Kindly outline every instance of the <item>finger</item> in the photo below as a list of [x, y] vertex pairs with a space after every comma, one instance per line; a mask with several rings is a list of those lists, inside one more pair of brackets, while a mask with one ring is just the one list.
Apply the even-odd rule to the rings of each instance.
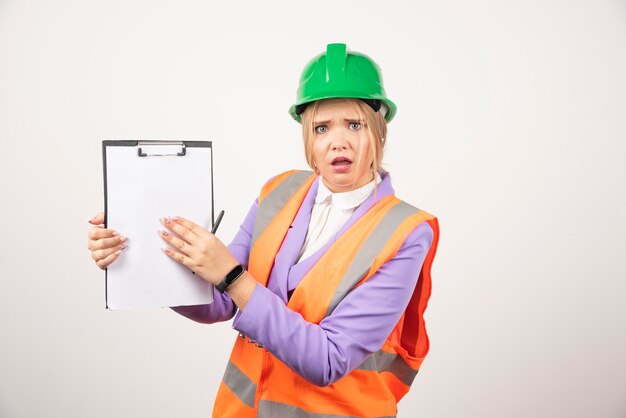
[[174, 216], [173, 218], [177, 223], [194, 232], [196, 235], [201, 236], [205, 236], [210, 233], [204, 228], [185, 218], [178, 216]]
[[123, 244], [127, 242], [128, 238], [124, 236], [119, 235], [111, 238], [105, 238], [97, 240], [92, 240], [88, 242], [88, 248], [92, 251], [106, 249], [117, 246], [118, 245]]
[[104, 212], [98, 212], [95, 216], [88, 220], [88, 222], [95, 225], [102, 224], [104, 221]]
[[163, 230], [158, 231], [158, 232], [162, 239], [163, 239], [171, 245], [179, 250], [189, 256], [193, 256], [194, 251], [194, 247], [184, 240], [179, 238], [168, 232]]
[[124, 242], [124, 243], [112, 246], [113, 247], [102, 248], [98, 250], [95, 250], [91, 251], [91, 256], [94, 260], [95, 261], [102, 260], [102, 259], [107, 257], [112, 253], [113, 253], [118, 250], [122, 250], [127, 247], [129, 245]]
[[162, 251], [171, 258], [179, 263], [191, 268], [191, 267], [193, 263], [191, 258], [179, 252], [174, 251], [173, 249], [169, 248], [165, 247], [167, 248], [162, 248]]
[[181, 218], [171, 217], [162, 218], [162, 224], [191, 244], [194, 245], [198, 243], [200, 239], [200, 231], [202, 228], [190, 222], [185, 224], [180, 223]]
[[119, 249], [117, 250], [106, 257], [96, 262], [96, 265], [100, 268], [104, 270], [105, 269], [113, 262], [118, 258], [122, 251], [123, 250]]
[[88, 234], [88, 238], [93, 241], [105, 238], [109, 238], [117, 236], [120, 236], [119, 232], [114, 230], [96, 226], [90, 229]]

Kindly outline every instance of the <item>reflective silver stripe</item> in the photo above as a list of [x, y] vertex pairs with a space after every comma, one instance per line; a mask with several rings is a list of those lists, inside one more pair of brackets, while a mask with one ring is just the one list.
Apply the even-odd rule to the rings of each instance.
[[223, 378], [223, 382], [242, 402], [250, 407], [254, 407], [254, 404], [257, 385], [251, 380], [233, 363], [229, 361]]
[[356, 369], [383, 372], [389, 372], [393, 374], [402, 382], [408, 386], [412, 384], [418, 372], [418, 371], [411, 368], [400, 355], [386, 352], [382, 350], [380, 350], [370, 356]]
[[329, 316], [339, 303], [354, 286], [357, 283], [365, 276], [370, 269], [376, 256], [380, 253], [400, 224], [412, 215], [420, 210], [404, 202], [400, 202], [390, 209], [359, 249], [345, 273], [332, 298], [326, 313], [325, 317]]
[[[261, 400], [259, 403], [258, 416], [260, 418], [280, 418], [284, 417], [289, 418], [348, 418], [355, 418], [357, 417], [346, 415], [326, 414], [322, 414], [309, 412], [295, 406], [272, 401]], [[395, 418], [395, 416], [382, 416], [377, 418]]]
[[257, 211], [255, 223], [251, 243], [251, 248], [271, 222], [294, 194], [305, 182], [313, 173], [310, 171], [300, 171], [294, 173], [280, 183], [275, 189], [271, 191], [259, 205]]

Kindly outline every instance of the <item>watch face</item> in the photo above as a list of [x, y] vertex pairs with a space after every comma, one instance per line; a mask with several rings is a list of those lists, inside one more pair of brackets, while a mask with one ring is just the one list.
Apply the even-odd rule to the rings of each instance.
[[225, 279], [228, 284], [230, 284], [234, 281], [242, 274], [244, 270], [242, 266], [241, 265], [237, 265], [230, 273], [229, 272]]
[[222, 293], [227, 289], [230, 284], [231, 284], [241, 276], [245, 270], [242, 265], [238, 265], [232, 269], [226, 276], [222, 281], [214, 286]]

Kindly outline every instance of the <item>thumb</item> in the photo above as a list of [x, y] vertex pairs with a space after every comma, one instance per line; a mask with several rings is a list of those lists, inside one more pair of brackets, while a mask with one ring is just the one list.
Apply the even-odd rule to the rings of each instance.
[[104, 212], [97, 212], [99, 213], [87, 221], [90, 222], [88, 223], [95, 225], [99, 225], [103, 223], [104, 221]]

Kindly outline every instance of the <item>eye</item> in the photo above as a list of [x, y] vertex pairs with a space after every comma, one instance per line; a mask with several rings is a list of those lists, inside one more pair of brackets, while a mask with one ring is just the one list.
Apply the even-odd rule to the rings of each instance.
[[361, 123], [355, 122], [350, 122], [349, 127], [349, 128], [353, 130], [357, 130], [361, 128]]
[[315, 128], [315, 132], [322, 134], [328, 132], [328, 127], [325, 125], [321, 125], [316, 127]]

